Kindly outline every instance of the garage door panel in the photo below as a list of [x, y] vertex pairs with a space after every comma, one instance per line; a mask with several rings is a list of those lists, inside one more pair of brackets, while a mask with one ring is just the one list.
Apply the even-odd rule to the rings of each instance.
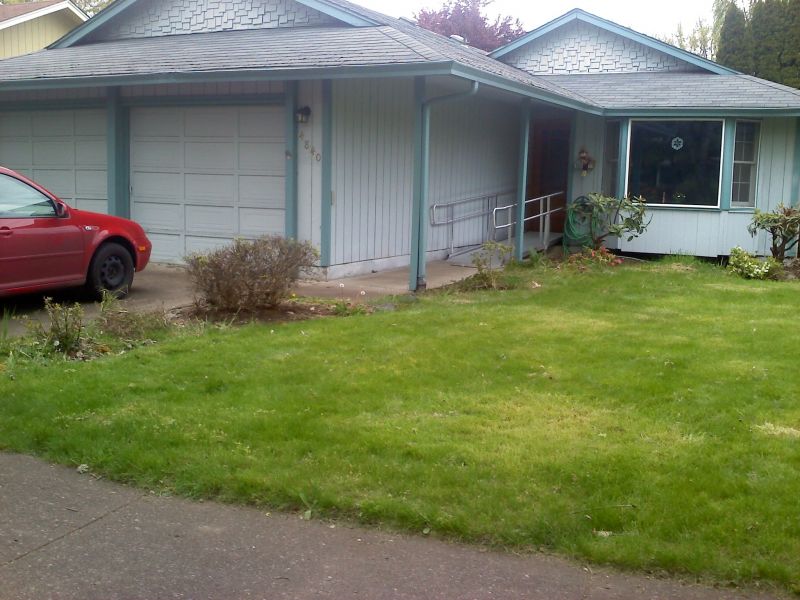
[[70, 137], [75, 134], [74, 119], [74, 111], [42, 111], [33, 113], [32, 120], [32, 133], [34, 137], [43, 137], [47, 138], [60, 137]]
[[256, 237], [262, 235], [281, 235], [284, 233], [285, 221], [285, 210], [273, 209], [264, 209], [242, 208], [239, 211], [239, 225], [240, 233], [244, 236]]
[[186, 201], [191, 201], [216, 204], [226, 206], [234, 206], [235, 202], [235, 179], [233, 175], [187, 173], [185, 176], [185, 183], [186, 187], [185, 196]]
[[[175, 107], [133, 109], [131, 116], [131, 149], [132, 213], [151, 235], [154, 260], [180, 261], [186, 254], [210, 249], [229, 243], [236, 236], [254, 237], [259, 235], [283, 233], [285, 218], [285, 157], [283, 107], [255, 107], [222, 106], [218, 107]], [[152, 125], [167, 119], [180, 125], [180, 130], [171, 129], [174, 137], [156, 136]]]
[[210, 137], [231, 138], [235, 137], [237, 130], [237, 111], [227, 107], [208, 108], [186, 108], [184, 137]]
[[220, 207], [187, 205], [185, 209], [186, 215], [186, 229], [187, 233], [219, 234], [226, 236], [232, 236], [236, 234], [236, 210], [232, 207]]
[[132, 148], [131, 162], [139, 167], [156, 167], [165, 169], [176, 168], [180, 168], [183, 163], [181, 152], [181, 143], [178, 141], [138, 141]]
[[77, 209], [107, 214], [107, 200], [105, 199], [97, 200], [99, 199], [94, 199], [76, 198], [74, 205]]
[[248, 170], [265, 171], [275, 175], [281, 176], [285, 173], [286, 155], [286, 151], [283, 143], [267, 142], [241, 142], [240, 147], [239, 168], [243, 170]]
[[227, 237], [195, 236], [187, 235], [185, 238], [185, 246], [186, 250], [185, 255], [201, 252], [205, 252], [222, 247], [230, 243], [231, 239]]
[[239, 199], [242, 206], [266, 208], [285, 208], [285, 180], [281, 177], [247, 175], [239, 176]]
[[178, 173], [171, 173], [146, 171], [134, 172], [132, 176], [133, 200], [146, 199], [156, 199], [165, 201], [170, 200], [177, 203], [182, 201], [183, 196], [182, 181], [182, 176]]
[[171, 231], [180, 232], [184, 229], [183, 206], [179, 204], [175, 204], [148, 202], [136, 202], [134, 205], [133, 218], [143, 227], [148, 230]]
[[131, 131], [135, 131], [137, 136], [162, 138], [175, 137], [180, 137], [182, 134], [183, 122], [181, 110], [177, 108], [171, 109], [157, 108], [159, 109], [138, 109], [131, 112]]
[[75, 174], [75, 194], [76, 198], [90, 199], [89, 198], [101, 200], [107, 204], [107, 179], [105, 170], [77, 170]]
[[73, 170], [65, 169], [43, 169], [33, 168], [32, 179], [50, 191], [63, 199], [73, 199], [75, 195], [75, 174]]
[[21, 113], [13, 112], [0, 115], [0, 137], [16, 137], [27, 138], [31, 136], [32, 132], [32, 120], [29, 113]]
[[75, 112], [75, 134], [81, 136], [96, 136], [105, 137], [107, 132], [107, 120], [104, 110], [83, 110]]
[[33, 144], [29, 141], [17, 139], [3, 139], [0, 136], [0, 164], [8, 167], [17, 170], [31, 164], [33, 159]]
[[250, 107], [242, 109], [240, 115], [238, 135], [243, 138], [254, 137], [272, 138], [279, 141], [284, 139], [285, 135], [284, 109], [277, 107]]
[[105, 167], [107, 160], [107, 147], [104, 140], [86, 140], [78, 139], [75, 143], [75, 164], [78, 166], [101, 166]]
[[191, 142], [187, 141], [185, 144], [185, 165], [187, 169], [197, 169], [230, 170], [235, 167], [236, 157], [236, 147], [234, 142], [221, 141], [219, 142]]
[[171, 234], [148, 232], [148, 236], [153, 245], [151, 256], [151, 260], [168, 262], [183, 258], [185, 254], [183, 236], [179, 234]]
[[36, 181], [76, 208], [107, 213], [107, 154], [105, 133], [106, 127], [105, 109], [76, 109], [68, 110], [0, 113], [0, 164], [14, 169]]

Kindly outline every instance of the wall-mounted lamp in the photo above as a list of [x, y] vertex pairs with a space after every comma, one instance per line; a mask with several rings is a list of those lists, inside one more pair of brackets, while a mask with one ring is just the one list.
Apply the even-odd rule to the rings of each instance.
[[295, 115], [295, 119], [297, 123], [307, 123], [309, 119], [311, 114], [311, 109], [307, 105], [296, 110]]
[[576, 169], [581, 170], [581, 176], [585, 176], [591, 171], [595, 168], [595, 160], [591, 157], [586, 149], [582, 147], [578, 154], [578, 159], [576, 163]]

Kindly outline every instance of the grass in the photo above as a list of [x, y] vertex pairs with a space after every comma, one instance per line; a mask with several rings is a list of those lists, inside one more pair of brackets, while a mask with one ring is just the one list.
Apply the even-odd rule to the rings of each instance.
[[95, 473], [163, 492], [311, 512], [492, 545], [549, 551], [627, 568], [663, 571], [731, 583], [773, 582], [789, 590], [800, 582], [800, 402], [797, 332], [798, 283], [741, 281], [712, 266], [682, 260], [587, 272], [519, 268], [510, 275], [521, 288], [501, 292], [433, 293], [396, 311], [337, 319], [210, 330], [92, 362], [16, 365], [14, 381], [0, 376], [0, 448], [39, 455], [65, 464], [88, 464]]

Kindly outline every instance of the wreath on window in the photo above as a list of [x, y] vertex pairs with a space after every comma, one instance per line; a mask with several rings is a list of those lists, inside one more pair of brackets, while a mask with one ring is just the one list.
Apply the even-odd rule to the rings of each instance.
[[684, 141], [681, 137], [675, 136], [671, 141], [671, 146], [673, 150], [678, 151], [682, 149], [684, 145]]

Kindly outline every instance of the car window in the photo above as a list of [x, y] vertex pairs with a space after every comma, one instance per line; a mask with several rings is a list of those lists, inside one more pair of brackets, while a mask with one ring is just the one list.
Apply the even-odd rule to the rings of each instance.
[[26, 183], [8, 175], [0, 174], [0, 218], [50, 217], [56, 215], [54, 203], [46, 196]]

